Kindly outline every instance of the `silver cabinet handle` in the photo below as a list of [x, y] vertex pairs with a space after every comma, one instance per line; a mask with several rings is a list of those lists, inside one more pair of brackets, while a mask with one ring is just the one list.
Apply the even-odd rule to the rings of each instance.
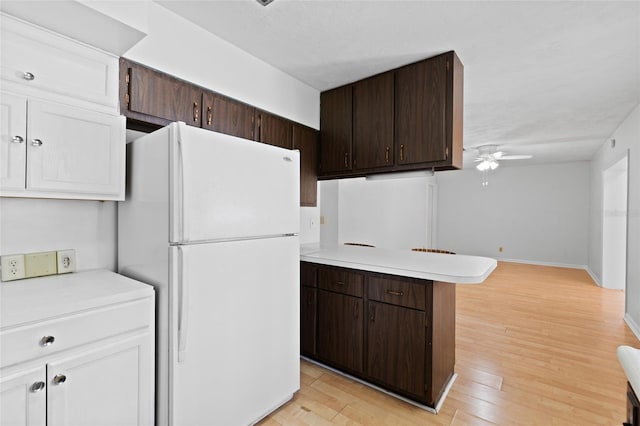
[[45, 383], [41, 381], [40, 381], [33, 383], [30, 389], [32, 391], [30, 392], [36, 393], [42, 391], [45, 387]]
[[53, 378], [53, 382], [54, 384], [59, 385], [65, 382], [67, 378], [66, 377], [64, 374], [58, 374]]
[[32, 146], [34, 146], [38, 147], [42, 145], [44, 143], [39, 139], [33, 139], [32, 142]]
[[41, 345], [44, 346], [49, 346], [55, 342], [55, 337], [53, 336], [43, 336], [41, 340]]
[[23, 143], [25, 139], [20, 136], [17, 135], [12, 137], [12, 142], [15, 143]]
[[35, 75], [33, 73], [29, 72], [24, 72], [23, 74], [23, 78], [26, 80], [31, 81], [35, 79]]

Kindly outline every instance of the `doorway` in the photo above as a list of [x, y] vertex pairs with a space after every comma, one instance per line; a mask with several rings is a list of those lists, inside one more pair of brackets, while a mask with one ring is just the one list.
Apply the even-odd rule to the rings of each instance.
[[627, 242], [627, 214], [628, 192], [628, 152], [624, 157], [608, 168], [603, 173], [603, 184], [604, 188], [603, 201], [604, 208], [603, 223], [603, 268], [602, 285], [606, 288], [626, 290]]

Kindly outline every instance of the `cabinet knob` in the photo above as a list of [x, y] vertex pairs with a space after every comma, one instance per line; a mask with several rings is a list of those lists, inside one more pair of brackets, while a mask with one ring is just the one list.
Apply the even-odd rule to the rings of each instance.
[[65, 382], [67, 378], [66, 377], [64, 374], [57, 374], [53, 379], [53, 383], [57, 385], [61, 384]]
[[44, 382], [40, 381], [33, 383], [30, 389], [31, 392], [36, 393], [42, 391], [45, 387], [46, 386]]
[[38, 139], [33, 139], [31, 145], [37, 147], [42, 146], [43, 143], [42, 140]]
[[49, 346], [55, 342], [55, 337], [53, 336], [43, 336], [41, 340], [41, 345], [44, 346]]
[[17, 135], [12, 137], [12, 142], [15, 143], [23, 143], [25, 139], [20, 136]]
[[23, 74], [23, 78], [28, 81], [31, 81], [35, 79], [35, 75], [33, 73], [29, 72], [24, 72]]

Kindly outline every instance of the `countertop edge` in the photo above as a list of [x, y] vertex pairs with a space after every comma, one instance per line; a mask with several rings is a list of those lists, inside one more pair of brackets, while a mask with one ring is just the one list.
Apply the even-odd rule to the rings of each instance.
[[618, 359], [627, 377], [627, 379], [637, 396], [640, 395], [640, 350], [629, 346], [624, 345], [618, 347], [617, 352]]

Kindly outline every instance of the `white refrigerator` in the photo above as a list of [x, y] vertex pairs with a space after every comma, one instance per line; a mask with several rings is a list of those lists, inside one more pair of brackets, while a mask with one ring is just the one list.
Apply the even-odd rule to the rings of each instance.
[[192, 127], [178, 122], [137, 139], [127, 146], [127, 199], [118, 205], [118, 270], [122, 274], [155, 286], [157, 303], [156, 394], [156, 424], [181, 426], [196, 425], [242, 425], [253, 424], [290, 399], [299, 385], [299, 152]]

